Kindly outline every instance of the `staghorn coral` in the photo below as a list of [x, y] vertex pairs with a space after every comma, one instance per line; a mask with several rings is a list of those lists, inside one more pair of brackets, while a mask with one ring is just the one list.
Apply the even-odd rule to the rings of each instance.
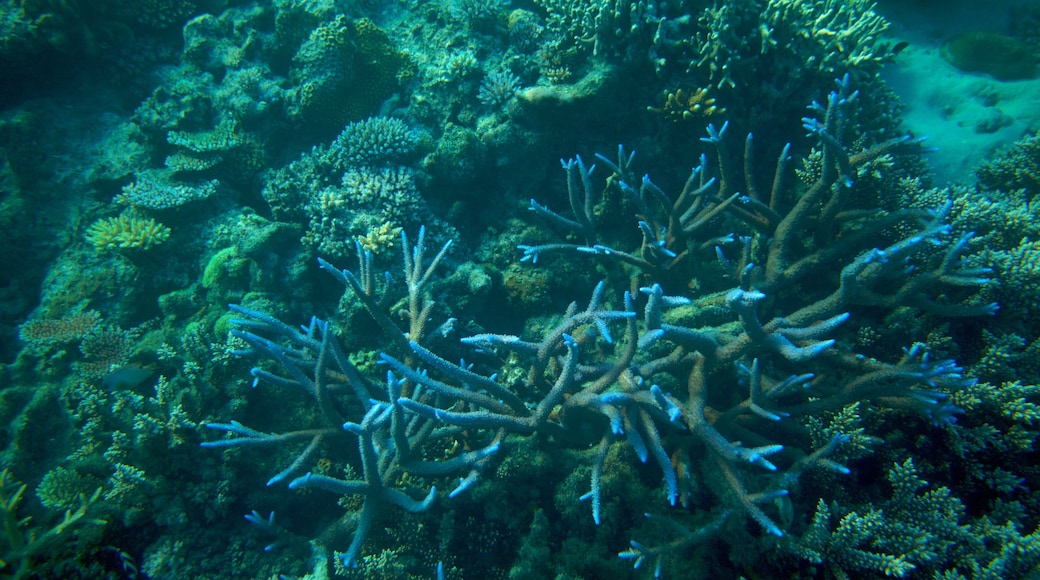
[[147, 220], [125, 212], [116, 217], [100, 219], [92, 224], [87, 230], [85, 236], [87, 241], [94, 246], [97, 251], [130, 251], [147, 250], [166, 241], [170, 234], [170, 229], [150, 218]]
[[[563, 314], [533, 323], [523, 334], [476, 333], [460, 342], [490, 357], [490, 375], [435, 353], [429, 323], [433, 303], [422, 294], [447, 246], [426, 266], [423, 239], [402, 257], [406, 308], [395, 308], [394, 277], [377, 282], [370, 252], [357, 248], [358, 271], [341, 270], [321, 261], [373, 318], [386, 342], [381, 359], [388, 372], [381, 386], [349, 363], [327, 322], [317, 319], [300, 329], [241, 306], [238, 336], [250, 344], [251, 352], [279, 362], [280, 374], [256, 368], [252, 375], [264, 383], [302, 388], [317, 405], [312, 424], [286, 432], [263, 432], [233, 421], [209, 426], [232, 435], [206, 447], [273, 446], [294, 441], [307, 445], [269, 484], [291, 479], [290, 489], [317, 488], [363, 499], [351, 545], [340, 556], [345, 567], [360, 561], [362, 544], [380, 515], [393, 505], [416, 513], [431, 509], [436, 487], [421, 500], [394, 487], [407, 480], [434, 484], [448, 471], [469, 471], [449, 497], [459, 496], [486, 475], [489, 459], [524, 446], [535, 458], [559, 453], [557, 445], [581, 450], [586, 506], [595, 526], [618, 516], [617, 498], [604, 494], [606, 462], [619, 449], [651, 466], [642, 477], [665, 513], [650, 520], [667, 531], [632, 543], [619, 557], [653, 569], [675, 571], [685, 554], [713, 538], [722, 539], [732, 559], [759, 559], [796, 529], [792, 515], [803, 502], [792, 496], [805, 479], [851, 474], [836, 458], [862, 457], [876, 441], [859, 423], [860, 408], [893, 408], [937, 429], [949, 429], [958, 413], [948, 395], [974, 384], [953, 361], [934, 359], [920, 342], [898, 352], [864, 356], [837, 339], [854, 312], [907, 309], [942, 318], [991, 315], [996, 305], [972, 303], [970, 291], [988, 282], [988, 272], [961, 262], [969, 237], [953, 237], [944, 221], [949, 208], [859, 213], [848, 221], [832, 219], [855, 206], [841, 193], [876, 159], [915, 148], [916, 142], [904, 137], [856, 151], [844, 144], [852, 84], [847, 77], [804, 124], [821, 149], [816, 167], [794, 193], [777, 177], [771, 190], [743, 194], [726, 156], [719, 154], [718, 178], [709, 177], [706, 162], [693, 170], [681, 194], [671, 198], [648, 179], [634, 179], [633, 157], [620, 147], [617, 161], [600, 156], [612, 173], [606, 181], [625, 195], [642, 237], [630, 251], [614, 242], [632, 240], [598, 221], [612, 210], [600, 203], [591, 168], [578, 158], [563, 162], [571, 211], [565, 216], [533, 201], [529, 208], [566, 235], [564, 242], [521, 246], [524, 260], [557, 257], [599, 258], [613, 284], [599, 282], [586, 304], [571, 303]], [[963, 510], [946, 489], [922, 494], [911, 463], [892, 471], [896, 492], [885, 540], [895, 552], [860, 550], [863, 561], [849, 560], [836, 564], [897, 574], [950, 557], [955, 540], [968, 532], [958, 520]], [[334, 427], [346, 418], [346, 431], [357, 438], [363, 476], [341, 479], [307, 469], [325, 441], [345, 437]], [[716, 263], [726, 288], [693, 297], [669, 294], [667, 288], [689, 288], [689, 273]], [[918, 511], [932, 531], [924, 547], [905, 543]], [[335, 381], [361, 404], [343, 405], [329, 396]], [[811, 561], [840, 548], [821, 544], [800, 554]], [[738, 242], [715, 232], [720, 223], [747, 232]], [[706, 141], [721, 152], [725, 131], [711, 127]], [[746, 546], [747, 527], [773, 539]], [[610, 521], [610, 533], [635, 527], [631, 520]], [[416, 458], [417, 448], [452, 450]], [[776, 165], [779, 176], [790, 161], [785, 150]], [[814, 435], [811, 448], [802, 436], [807, 426]], [[736, 245], [736, 259], [726, 258], [728, 244]], [[880, 527], [865, 524], [862, 539]], [[820, 536], [830, 523], [821, 515]], [[452, 439], [431, 445], [428, 437]]]
[[[1039, 342], [1028, 333], [1033, 239], [1019, 196], [962, 196], [956, 191], [918, 204], [894, 203], [892, 186], [914, 142], [890, 146], [851, 133], [872, 122], [875, 112], [835, 114], [845, 121], [804, 132], [797, 128], [800, 109], [778, 126], [773, 121], [822, 93], [808, 80], [796, 95], [757, 73], [747, 86], [712, 88], [733, 119], [754, 124], [755, 140], [716, 128], [685, 201], [676, 205], [690, 164], [689, 126], [662, 122], [643, 110], [664, 88], [714, 86], [694, 61], [697, 17], [710, 2], [554, 2], [585, 11], [603, 10], [601, 22], [565, 38], [546, 2], [472, 4], [507, 8], [468, 29], [438, 9], [447, 3], [334, 2], [302, 0], [207, 5], [213, 15], [194, 18], [184, 31], [184, 54], [140, 73], [139, 84], [159, 82], [130, 138], [148, 152], [119, 166], [137, 170], [135, 189], [148, 177], [171, 188], [221, 180], [220, 196], [207, 203], [129, 204], [162, 222], [177, 219], [178, 247], [162, 247], [161, 260], [95, 259], [123, 275], [112, 275], [90, 304], [128, 324], [133, 316], [159, 316], [162, 378], [153, 398], [145, 386], [70, 384], [79, 380], [66, 359], [41, 381], [66, 381], [12, 445], [36, 473], [30, 485], [72, 447], [74, 457], [61, 468], [99, 478], [116, 515], [108, 537], [125, 543], [91, 555], [95, 573], [82, 577], [131, 576], [115, 550], [133, 554], [151, 578], [432, 575], [430, 562], [443, 561], [447, 577], [550, 575], [599, 578], [651, 573], [656, 562], [669, 577], [793, 576], [829, 571], [779, 547], [784, 540], [802, 537], [822, 496], [833, 538], [840, 515], [854, 513], [869, 520], [870, 507], [858, 492], [885, 506], [884, 467], [912, 455], [922, 481], [918, 495], [946, 486], [969, 510], [959, 523], [990, 539], [989, 547], [948, 565], [933, 561], [914, 571], [944, 577], [1026, 577], [1035, 540], [1028, 535], [1037, 514], [1029, 420]], [[344, 143], [312, 145], [337, 133], [345, 124], [313, 125], [295, 109], [305, 59], [293, 60], [318, 27], [331, 28], [338, 13], [350, 24], [365, 14], [418, 64], [424, 92], [392, 98], [377, 109], [405, 123], [405, 155], [357, 133]], [[400, 267], [382, 276], [396, 228], [411, 232], [429, 214], [386, 220], [392, 186], [411, 195], [435, 195], [433, 209], [465, 226], [464, 244], [428, 281], [428, 294], [411, 297]], [[288, 441], [198, 453], [199, 423], [237, 420], [270, 435], [329, 428], [296, 475], [315, 474], [289, 491], [262, 481], [293, 463], [298, 450]], [[501, 114], [480, 118], [480, 70], [511, 70], [556, 86], [525, 89]], [[509, 424], [478, 480], [451, 499], [444, 492], [460, 485], [453, 475], [422, 471], [482, 448], [499, 430], [460, 423], [477, 419]], [[329, 316], [330, 337], [315, 345], [266, 318], [219, 312], [230, 299], [292, 324], [304, 311]], [[609, 156], [582, 170], [577, 158], [557, 181], [542, 154], [567, 155], [621, 141], [635, 146], [641, 155], [627, 169], [622, 159]], [[311, 272], [314, 252], [356, 268], [359, 292], [351, 288], [336, 309], [327, 279]], [[690, 397], [692, 359], [711, 351], [707, 341], [732, 346], [705, 363], [703, 416], [724, 442], [688, 428], [701, 423]], [[327, 364], [325, 400], [302, 387], [324, 354], [336, 359], [336, 343], [367, 385], [360, 396], [337, 360]], [[504, 413], [460, 397], [467, 391], [494, 397], [486, 379], [523, 398]], [[1002, 303], [991, 334], [977, 320], [947, 318], [958, 307]], [[82, 243], [53, 272], [79, 284], [100, 284], [94, 270], [79, 272]], [[36, 378], [5, 367], [4, 405], [15, 405]], [[384, 497], [396, 492], [422, 499], [437, 486], [437, 502], [422, 514], [409, 514]], [[514, 245], [559, 242], [576, 246], [518, 263]], [[309, 232], [322, 245], [300, 250], [296, 241], [315, 215], [328, 216], [338, 225]], [[596, 399], [586, 390], [613, 367], [624, 365], [623, 378]], [[361, 542], [356, 569], [326, 565], [332, 553]], [[726, 444], [757, 451], [762, 461], [726, 463]], [[300, 160], [269, 172], [245, 141], [259, 139], [277, 168], [282, 160]], [[951, 359], [970, 364], [962, 373], [990, 381], [984, 389], [954, 380]], [[126, 184], [131, 173], [109, 174], [95, 182], [97, 195]], [[330, 156], [357, 136], [359, 148], [374, 151], [334, 163]], [[438, 140], [435, 155], [404, 168], [425, 151], [411, 141], [420, 134]], [[587, 302], [566, 311], [569, 299], [587, 300], [594, 281], [606, 279], [596, 309]], [[231, 327], [280, 344], [222, 341]], [[475, 336], [514, 332], [518, 342], [476, 344]], [[254, 365], [289, 382], [261, 378], [256, 389], [248, 387]], [[228, 149], [203, 143], [232, 125]], [[323, 413], [330, 406], [355, 425], [353, 434]], [[934, 391], [912, 373], [945, 372]], [[412, 313], [429, 308], [428, 328], [412, 329]], [[889, 392], [872, 367], [901, 377]], [[648, 7], [647, 18], [629, 18], [614, 9]], [[343, 174], [370, 206], [357, 210]], [[750, 30], [740, 56], [759, 58]], [[877, 97], [878, 85], [863, 85], [857, 103]], [[828, 315], [850, 312], [847, 321], [816, 327]], [[570, 376], [559, 406], [547, 397]], [[401, 394], [386, 379], [392, 356]], [[524, 210], [532, 196], [553, 213]], [[621, 551], [651, 570], [630, 571]], [[262, 181], [271, 214], [254, 199]], [[366, 400], [391, 414], [366, 417]], [[625, 310], [624, 289], [632, 290], [635, 316]], [[254, 348], [259, 360], [246, 360], [230, 353]], [[364, 451], [376, 450], [381, 464], [365, 465]], [[416, 339], [430, 354], [401, 343], [400, 336]], [[995, 412], [970, 397], [993, 397]], [[805, 309], [843, 291], [822, 310]], [[919, 505], [941, 517], [944, 503]], [[787, 377], [816, 374], [778, 389]], [[135, 290], [115, 307], [110, 297]], [[252, 188], [231, 173], [253, 176]]]
[[[204, 447], [275, 446], [288, 441], [311, 441], [291, 463], [268, 481], [269, 485], [287, 482], [290, 489], [318, 488], [362, 498], [357, 528], [350, 546], [340, 557], [345, 567], [356, 566], [366, 536], [381, 512], [392, 505], [416, 513], [428, 510], [436, 499], [436, 489], [432, 488], [419, 500], [395, 487], [403, 470], [416, 474], [443, 475], [454, 472], [482, 469], [488, 457], [498, 449], [497, 439], [481, 450], [457, 453], [449, 451], [451, 457], [442, 462], [426, 461], [415, 455], [421, 448], [436, 444], [445, 435], [428, 431], [406, 434], [399, 419], [393, 419], [399, 453], [396, 461], [389, 462], [379, 456], [376, 445], [380, 445], [392, 419], [393, 406], [380, 401], [379, 387], [364, 382], [353, 364], [342, 355], [342, 350], [326, 322], [315, 318], [309, 327], [299, 332], [262, 313], [234, 305], [233, 309], [242, 317], [234, 335], [248, 343], [252, 352], [280, 357], [284, 347], [264, 337], [290, 341], [304, 352], [340, 353], [334, 359], [322, 357], [312, 369], [310, 355], [294, 364], [283, 358], [287, 365], [282, 369], [296, 378], [290, 380], [306, 390], [324, 411], [314, 428], [278, 434], [259, 431], [235, 421], [226, 424], [210, 423], [207, 427], [229, 433], [232, 438], [206, 442]], [[408, 336], [417, 341], [423, 339], [431, 311], [424, 287], [451, 244], [447, 242], [428, 264], [425, 258], [424, 232], [420, 232], [418, 241], [409, 254], [407, 239], [402, 239], [403, 254], [408, 270]], [[324, 441], [344, 439], [343, 435], [357, 438], [360, 461], [357, 470], [348, 470], [347, 475], [361, 473], [364, 477], [343, 480], [313, 471], [297, 476], [305, 466], [310, 467], [315, 452]], [[334, 375], [357, 378], [350, 387], [363, 403], [361, 409], [335, 406], [327, 397]], [[371, 285], [368, 268], [361, 279], [342, 273], [344, 283]], [[250, 522], [264, 528], [273, 528], [273, 513], [266, 521], [254, 512]], [[277, 375], [256, 368], [255, 376], [283, 384], [288, 384]], [[341, 428], [348, 417], [357, 418], [358, 422], [348, 421], [345, 433]], [[387, 384], [391, 395], [402, 384]], [[370, 265], [371, 253], [360, 253], [365, 261]], [[375, 296], [365, 296], [370, 305], [375, 307]], [[393, 322], [385, 318], [382, 322], [396, 329]]]
[[979, 358], [976, 375], [985, 380], [1037, 380], [1036, 366], [1028, 360], [1038, 338], [1037, 297], [1040, 286], [1040, 222], [1035, 216], [1035, 193], [1029, 184], [1032, 138], [1028, 137], [1001, 152], [977, 169], [980, 185], [972, 187], [959, 185], [923, 190], [918, 183], [905, 183], [898, 197], [902, 206], [918, 207], [938, 201], [950, 205], [950, 225], [953, 233], [964, 235], [971, 233], [974, 239], [968, 244], [964, 259], [970, 266], [992, 269], [994, 282], [981, 287], [980, 300], [1000, 302], [1004, 314], [997, 324], [991, 325], [974, 348]]

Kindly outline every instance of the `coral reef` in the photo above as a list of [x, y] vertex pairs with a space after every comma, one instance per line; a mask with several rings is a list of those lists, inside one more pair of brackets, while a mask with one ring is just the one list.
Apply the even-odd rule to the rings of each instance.
[[[388, 339], [386, 395], [374, 395], [375, 387], [342, 353], [326, 322], [315, 319], [302, 332], [259, 312], [241, 309], [236, 335], [250, 344], [250, 351], [277, 360], [286, 376], [254, 368], [257, 380], [302, 389], [313, 397], [327, 425], [283, 433], [261, 432], [235, 422], [209, 425], [233, 435], [205, 446], [281, 445], [298, 439], [311, 441], [268, 485], [294, 477], [288, 488], [312, 487], [365, 497], [351, 544], [340, 556], [345, 566], [357, 565], [363, 540], [387, 503], [415, 512], [428, 510], [435, 496], [435, 485], [422, 502], [387, 488], [392, 476], [407, 480], [469, 470], [450, 498], [475, 485], [502, 444], [533, 434], [593, 451], [588, 499], [595, 524], [602, 523], [604, 462], [611, 448], [625, 441], [644, 463], [652, 457], [662, 475], [666, 502], [685, 508], [663, 520], [679, 535], [657, 546], [635, 541], [620, 557], [652, 566], [657, 574], [671, 566], [670, 559], [720, 533], [725, 523], [746, 516], [771, 536], [786, 537], [784, 529], [758, 505], [785, 497], [803, 474], [817, 467], [848, 475], [850, 469], [830, 459], [853, 435], [837, 432], [818, 448], [803, 449], [776, 465], [768, 457], [796, 447], [775, 443], [779, 425], [869, 402], [915, 411], [935, 426], [950, 426], [958, 410], [946, 401], [950, 394], [973, 384], [952, 361], [931, 361], [922, 344], [911, 346], [897, 361], [885, 362], [843, 350], [827, 337], [849, 319], [848, 308], [907, 305], [943, 316], [979, 316], [996, 312], [994, 304], [947, 304], [927, 295], [942, 286], [967, 287], [985, 285], [987, 270], [960, 266], [967, 238], [943, 241], [950, 228], [941, 222], [948, 208], [922, 213], [913, 209], [816, 234], [830, 237], [810, 248], [793, 242], [819, 226], [828, 211], [848, 211], [836, 192], [851, 185], [857, 167], [915, 142], [897, 138], [851, 156], [839, 141], [851, 94], [847, 77], [805, 128], [819, 135], [825, 158], [814, 183], [805, 183], [801, 196], [783, 203], [785, 188], [778, 181], [771, 192], [740, 200], [723, 189], [732, 178], [723, 163], [720, 178], [708, 178], [706, 166], [697, 167], [674, 203], [645, 177], [637, 190], [630, 179], [633, 157], [620, 150], [617, 163], [600, 157], [614, 173], [610, 181], [636, 203], [643, 239], [638, 253], [607, 246], [598, 231], [591, 171], [578, 157], [564, 163], [573, 217], [565, 217], [532, 201], [531, 209], [558, 227], [586, 240], [586, 246], [566, 243], [521, 246], [526, 260], [556, 253], [597, 256], [620, 266], [631, 266], [665, 283], [682, 262], [696, 262], [698, 251], [727, 239], [701, 233], [714, 218], [726, 213], [772, 239], [768, 245], [743, 236], [741, 263], [731, 263], [716, 249], [722, 269], [739, 287], [709, 301], [724, 303], [740, 323], [729, 330], [700, 331], [697, 321], [665, 322], [668, 308], [704, 309], [705, 304], [666, 294], [658, 283], [640, 289], [646, 296], [643, 320], [638, 322], [633, 295], [625, 291], [621, 309], [609, 309], [601, 282], [583, 310], [572, 303], [563, 317], [544, 327], [534, 340], [503, 334], [477, 334], [461, 340], [528, 369], [506, 385], [495, 380], [513, 373], [481, 375], [438, 356], [424, 346], [431, 304], [421, 294], [447, 246], [426, 266], [422, 232], [415, 248], [404, 253], [408, 327], [403, 333], [385, 310], [391, 287], [379, 288], [372, 275], [371, 254], [358, 248], [360, 269], [356, 274], [321, 263], [350, 289]], [[366, 413], [344, 427], [359, 440], [362, 479], [340, 480], [314, 471], [298, 476], [343, 418], [332, 404], [330, 380], [342, 375]], [[838, 286], [764, 324], [759, 317], [768, 296], [787, 303], [786, 290], [848, 254], [860, 256], [844, 265]], [[452, 434], [467, 453], [449, 454], [435, 462], [410, 459], [427, 438]], [[863, 555], [847, 565], [902, 576], [915, 565], [901, 555]], [[709, 406], [726, 398], [734, 364], [749, 394], [729, 394], [729, 409]], [[896, 226], [909, 227], [886, 248], [868, 249], [872, 239]], [[708, 482], [720, 508], [693, 499], [693, 481]], [[829, 362], [788, 378], [766, 376], [762, 369], [801, 368], [818, 360]], [[924, 269], [910, 275], [886, 265], [919, 259]], [[807, 545], [801, 554], [812, 563], [831, 547]], [[924, 241], [949, 247], [939, 255], [920, 254]], [[882, 283], [896, 285], [890, 300], [870, 289]], [[710, 130], [707, 142], [722, 148], [725, 130]], [[729, 439], [736, 433], [756, 446], [746, 447]], [[676, 520], [689, 510], [694, 529]], [[687, 394], [674, 396], [667, 389], [676, 390], [685, 381]], [[775, 472], [773, 482], [751, 471]], [[828, 516], [818, 510], [818, 525], [827, 526]], [[781, 155], [778, 175], [790, 160]], [[759, 253], [762, 267], [750, 262]], [[795, 395], [810, 388], [810, 397]]]
[[[972, 184], [933, 183], [923, 136], [907, 134], [885, 67], [901, 66], [882, 4], [861, 0], [634, 0], [438, 0], [434, 2], [11, 0], [0, 5], [0, 204], [5, 246], [0, 375], [0, 515], [6, 519], [0, 575], [31, 578], [734, 578], [857, 577], [1030, 578], [1040, 563], [1040, 470], [1035, 459], [1040, 426], [1040, 180], [1036, 127], [977, 166]], [[1032, 11], [1020, 6], [1012, 33], [1035, 51]]]

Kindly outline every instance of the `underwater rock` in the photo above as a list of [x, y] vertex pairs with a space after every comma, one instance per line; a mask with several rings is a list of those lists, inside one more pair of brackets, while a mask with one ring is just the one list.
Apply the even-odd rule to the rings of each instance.
[[962, 71], [984, 73], [1002, 81], [1020, 80], [1034, 78], [1036, 72], [1037, 56], [1027, 44], [1015, 38], [994, 32], [980, 31], [961, 33], [949, 39], [942, 46], [942, 57]]
[[589, 106], [590, 101], [597, 97], [602, 96], [612, 88], [615, 77], [615, 68], [605, 65], [601, 65], [592, 70], [576, 83], [561, 85], [534, 86], [517, 92], [516, 97], [523, 108], [532, 111], [549, 111], [568, 110]]

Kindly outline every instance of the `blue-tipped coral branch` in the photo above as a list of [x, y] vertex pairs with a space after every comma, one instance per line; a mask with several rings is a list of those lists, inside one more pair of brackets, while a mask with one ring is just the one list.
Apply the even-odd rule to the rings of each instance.
[[[264, 383], [305, 392], [314, 402], [314, 427], [281, 433], [269, 433], [250, 428], [237, 421], [206, 425], [212, 429], [229, 433], [232, 437], [203, 443], [204, 447], [228, 448], [233, 447], [278, 446], [310, 440], [288, 465], [268, 481], [268, 486], [288, 480], [290, 489], [313, 487], [345, 495], [358, 495], [364, 498], [351, 544], [340, 557], [345, 566], [356, 566], [365, 537], [386, 505], [393, 505], [414, 513], [429, 509], [437, 494], [433, 485], [420, 501], [398, 488], [406, 477], [441, 477], [468, 472], [453, 495], [474, 484], [489, 458], [500, 449], [500, 436], [492, 435], [485, 446], [471, 451], [448, 453], [436, 458], [423, 458], [418, 449], [458, 435], [450, 430], [438, 430], [431, 421], [400, 406], [406, 381], [412, 387], [411, 396], [463, 394], [457, 389], [447, 393], [423, 392], [410, 369], [403, 380], [388, 372], [385, 388], [381, 389], [368, 380], [347, 358], [329, 323], [313, 317], [309, 325], [297, 329], [263, 313], [232, 304], [231, 309], [241, 317], [234, 320], [233, 335], [250, 345], [237, 353], [244, 356], [258, 356], [276, 363], [282, 374], [259, 368], [253, 368], [254, 384]], [[349, 288], [390, 334], [389, 340], [425, 352], [411, 337], [422, 338], [432, 303], [423, 296], [424, 288], [434, 269], [451, 245], [447, 243], [428, 265], [424, 259], [424, 232], [420, 232], [417, 244], [409, 250], [405, 237], [404, 277], [409, 303], [410, 324], [407, 331], [400, 330], [383, 310], [392, 290], [385, 286], [383, 296], [378, 298], [370, 254], [358, 248], [360, 274], [333, 269], [326, 261], [321, 264]], [[362, 479], [344, 480], [314, 472], [302, 473], [312, 465], [319, 448], [338, 448], [349, 438], [356, 438]], [[255, 512], [246, 519], [263, 529], [274, 530], [273, 516], [265, 521]], [[476, 401], [489, 404], [488, 397]], [[349, 416], [361, 414], [355, 422]], [[354, 395], [345, 400], [343, 394]]]

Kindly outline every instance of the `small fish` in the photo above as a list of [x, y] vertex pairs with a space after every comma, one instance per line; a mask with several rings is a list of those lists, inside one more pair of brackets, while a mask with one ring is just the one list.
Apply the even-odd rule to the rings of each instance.
[[130, 364], [111, 372], [102, 379], [102, 383], [106, 389], [130, 389], [139, 386], [155, 374], [154, 370], [134, 364]]

